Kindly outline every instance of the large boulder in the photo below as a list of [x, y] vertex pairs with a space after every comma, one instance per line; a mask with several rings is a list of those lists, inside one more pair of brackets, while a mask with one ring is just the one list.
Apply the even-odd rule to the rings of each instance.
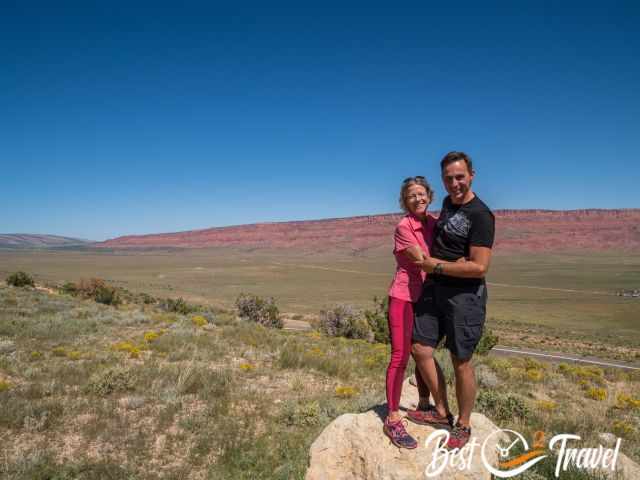
[[[383, 433], [382, 428], [386, 410], [382, 407], [359, 414], [344, 414], [327, 426], [310, 447], [310, 466], [306, 474], [306, 480], [406, 480], [427, 479], [425, 472], [432, 459], [437, 442], [432, 441], [427, 448], [426, 442], [430, 435], [437, 431], [430, 427], [418, 425], [408, 422], [407, 431], [418, 440], [418, 448], [410, 450], [396, 448]], [[464, 479], [491, 480], [491, 475], [484, 462], [480, 451], [485, 451], [485, 458], [488, 464], [495, 465], [499, 462], [496, 447], [499, 441], [502, 447], [509, 445], [514, 438], [498, 431], [500, 429], [482, 414], [473, 413], [471, 418], [472, 438], [476, 438], [478, 443], [468, 464], [460, 468], [460, 462], [456, 465], [449, 464], [433, 478], [460, 480]], [[615, 472], [608, 470], [599, 470], [606, 478], [634, 480], [640, 478], [640, 466], [619, 451]], [[407, 380], [403, 386], [401, 408], [415, 408], [418, 400], [417, 388]], [[527, 470], [521, 478], [543, 478], [538, 474]], [[608, 446], [613, 447], [610, 440]]]
[[[434, 429], [430, 427], [418, 425], [408, 422], [407, 431], [418, 440], [419, 447], [413, 450], [401, 449], [394, 447], [382, 431], [384, 411], [375, 409], [359, 414], [346, 414], [339, 417], [327, 426], [311, 446], [310, 457], [310, 466], [306, 474], [306, 480], [344, 480], [383, 479], [388, 480], [425, 479], [425, 470], [432, 459], [432, 452], [437, 442], [432, 441], [427, 450], [425, 442]], [[481, 458], [480, 449], [485, 438], [498, 429], [488, 418], [481, 414], [473, 413], [471, 418], [472, 436], [477, 438], [479, 445], [475, 450], [468, 469], [449, 465], [435, 478], [445, 478], [455, 480], [469, 479], [490, 480], [491, 476], [484, 466]], [[418, 400], [417, 388], [405, 380], [400, 408], [415, 408]], [[486, 450], [486, 459], [494, 465], [497, 461], [496, 443], [500, 440], [500, 435], [493, 435], [487, 442]]]

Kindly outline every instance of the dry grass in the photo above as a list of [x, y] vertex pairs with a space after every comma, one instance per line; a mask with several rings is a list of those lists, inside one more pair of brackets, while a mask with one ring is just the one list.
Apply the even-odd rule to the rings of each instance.
[[[233, 314], [218, 313], [214, 322], [200, 326], [189, 315], [165, 314], [146, 305], [124, 305], [116, 308], [62, 295], [0, 286], [0, 477], [14, 479], [51, 478], [178, 479], [235, 478], [302, 478], [307, 466], [309, 445], [325, 425], [342, 413], [363, 411], [384, 402], [384, 375], [390, 347], [363, 341], [324, 337], [316, 332], [297, 333], [264, 328], [253, 323], [235, 321]], [[620, 372], [549, 365], [530, 360], [481, 358], [477, 358], [498, 378], [498, 386], [480, 392], [492, 391], [494, 398], [484, 398], [483, 408], [504, 427], [516, 427], [524, 431], [578, 432], [590, 443], [605, 429], [624, 437], [623, 451], [638, 460], [640, 377]], [[450, 362], [439, 352], [450, 385], [453, 380]], [[591, 388], [607, 391], [605, 398], [589, 398]], [[450, 388], [451, 404], [455, 409], [454, 388]]]

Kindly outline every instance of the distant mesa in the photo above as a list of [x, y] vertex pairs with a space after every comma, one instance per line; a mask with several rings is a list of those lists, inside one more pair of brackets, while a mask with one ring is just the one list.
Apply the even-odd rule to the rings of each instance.
[[[317, 220], [280, 222], [221, 227], [170, 233], [124, 236], [91, 245], [100, 248], [134, 248], [165, 247], [188, 248], [221, 247], [271, 248], [288, 248], [321, 250], [326, 251], [337, 249], [354, 252], [360, 252], [376, 248], [390, 248], [393, 229], [402, 213], [386, 214]], [[500, 252], [608, 251], [614, 250], [629, 251], [640, 249], [640, 209], [619, 209], [615, 210], [590, 209], [565, 211], [543, 210], [495, 210], [497, 231], [495, 248]]]
[[0, 234], [0, 248], [9, 249], [29, 249], [85, 246], [93, 243], [86, 240], [54, 235], [22, 234]]

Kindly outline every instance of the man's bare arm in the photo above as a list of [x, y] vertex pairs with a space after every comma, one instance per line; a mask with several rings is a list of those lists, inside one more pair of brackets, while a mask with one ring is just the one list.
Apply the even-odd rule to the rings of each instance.
[[491, 249], [487, 247], [471, 246], [469, 258], [466, 262], [449, 262], [431, 257], [427, 257], [422, 261], [415, 261], [426, 273], [432, 273], [437, 264], [441, 264], [442, 268], [441, 273], [449, 276], [463, 278], [483, 278], [487, 273], [489, 269], [491, 257]]

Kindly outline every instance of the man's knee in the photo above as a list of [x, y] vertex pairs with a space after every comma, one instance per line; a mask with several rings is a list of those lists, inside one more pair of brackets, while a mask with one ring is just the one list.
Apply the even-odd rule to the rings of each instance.
[[451, 354], [451, 358], [453, 366], [455, 372], [474, 372], [473, 365], [470, 357], [465, 359], [461, 359], [457, 357], [453, 354]]

